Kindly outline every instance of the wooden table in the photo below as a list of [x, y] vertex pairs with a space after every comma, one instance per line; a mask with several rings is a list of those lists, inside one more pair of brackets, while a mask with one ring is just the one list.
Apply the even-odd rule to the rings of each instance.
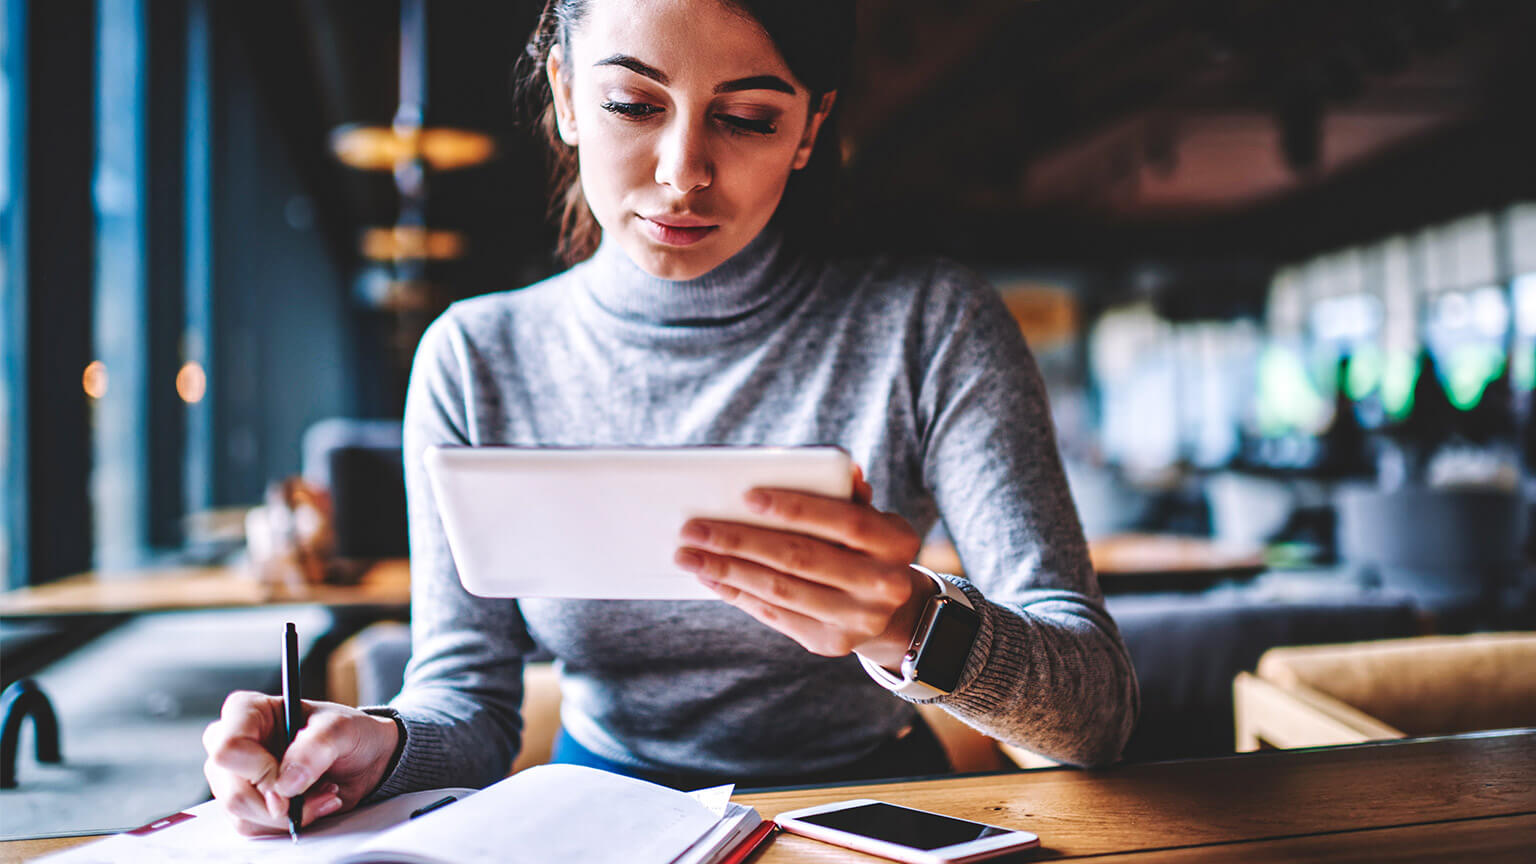
[[[767, 818], [790, 809], [854, 797], [868, 797], [1033, 831], [1041, 836], [1043, 849], [1016, 861], [1093, 857], [1096, 862], [1335, 861], [1406, 861], [1431, 860], [1536, 861], [1536, 729], [1297, 751], [1272, 751], [1225, 758], [1126, 766], [1093, 772], [1060, 769], [857, 786], [839, 786], [738, 795], [736, 800], [757, 807]], [[876, 862], [884, 860], [783, 833], [753, 860], [753, 864], [796, 862]], [[0, 862], [15, 862], [83, 843], [92, 837], [0, 842]]]
[[[1175, 862], [1317, 860], [1481, 860], [1536, 861], [1536, 729], [1295, 751], [1271, 751], [1224, 758], [1127, 766], [1094, 772], [1060, 769], [900, 783], [760, 793], [737, 797], [769, 817], [786, 810], [850, 798], [867, 797], [1031, 831], [1043, 838], [1038, 859], [1094, 857], [1094, 861]], [[797, 836], [781, 834], [753, 864], [792, 862], [874, 862], [882, 860]]]
[[[1208, 538], [1175, 535], [1126, 533], [1089, 540], [1090, 558], [1104, 593], [1126, 593], [1203, 590], [1222, 581], [1253, 578], [1266, 569], [1261, 549], [1229, 546]], [[953, 545], [945, 541], [924, 545], [917, 562], [937, 571], [963, 575], [963, 566]]]
[[[80, 574], [43, 585], [0, 592], [0, 617], [17, 618], [54, 615], [135, 613], [174, 610], [245, 607], [281, 603], [311, 603], [334, 607], [357, 606], [408, 607], [410, 600], [409, 563], [402, 558], [377, 562], [356, 585], [304, 585], [293, 587], [266, 585], [231, 567], [157, 568], [121, 574]], [[1233, 575], [1253, 575], [1264, 567], [1255, 552], [1228, 549], [1203, 539], [1154, 535], [1117, 535], [1092, 542], [1089, 549], [1105, 590], [1176, 590], [1207, 586], [1211, 581]], [[959, 574], [964, 570], [952, 544], [935, 542], [924, 547], [917, 560], [936, 570]]]
[[331, 607], [408, 607], [410, 600], [409, 564], [405, 559], [381, 561], [370, 568], [356, 585], [267, 585], [247, 576], [236, 568], [216, 567], [151, 569], [122, 575], [80, 574], [39, 586], [0, 592], [0, 617], [16, 618], [59, 615], [136, 613], [157, 611], [246, 607], [285, 603], [325, 605]]

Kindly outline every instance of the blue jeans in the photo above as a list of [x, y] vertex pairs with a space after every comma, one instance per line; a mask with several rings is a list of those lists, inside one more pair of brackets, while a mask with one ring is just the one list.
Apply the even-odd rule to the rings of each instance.
[[782, 786], [815, 785], [840, 782], [869, 781], [952, 773], [953, 769], [933, 731], [918, 718], [907, 735], [889, 740], [869, 754], [846, 765], [814, 772], [756, 777], [726, 776], [686, 770], [651, 771], [617, 763], [587, 749], [561, 728], [553, 748], [550, 762], [581, 765], [645, 780], [685, 791], [732, 783], [743, 789]]

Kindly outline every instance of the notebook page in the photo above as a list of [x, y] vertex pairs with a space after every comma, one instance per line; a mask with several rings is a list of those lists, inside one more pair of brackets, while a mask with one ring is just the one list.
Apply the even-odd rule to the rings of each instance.
[[730, 802], [723, 817], [709, 832], [675, 860], [673, 864], [708, 864], [718, 859], [732, 849], [763, 822], [760, 814], [753, 808]]
[[392, 861], [495, 862], [499, 864], [546, 864], [550, 862], [583, 862], [587, 864], [668, 864], [714, 826], [718, 818], [705, 806], [681, 792], [647, 782], [576, 765], [553, 764], [533, 767], [487, 788], [468, 799], [432, 812], [373, 839], [342, 860], [346, 862]]
[[724, 816], [729, 805], [731, 796], [734, 791], [734, 783], [687, 792], [688, 795], [705, 806], [719, 818]]
[[216, 801], [209, 801], [185, 811], [194, 818], [142, 837], [121, 834], [43, 859], [49, 864], [119, 864], [200, 862], [218, 864], [327, 864], [347, 854], [377, 833], [408, 819], [411, 812], [451, 794], [462, 798], [477, 793], [473, 788], [448, 788], [410, 793], [318, 821], [302, 830], [297, 844], [286, 834], [250, 838], [239, 834]]

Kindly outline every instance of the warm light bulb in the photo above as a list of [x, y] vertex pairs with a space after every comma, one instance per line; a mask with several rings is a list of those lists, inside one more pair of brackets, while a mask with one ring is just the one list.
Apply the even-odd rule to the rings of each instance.
[[83, 389], [86, 395], [93, 399], [102, 399], [108, 391], [108, 373], [105, 364], [100, 361], [92, 361], [85, 368], [82, 378]]
[[335, 129], [331, 136], [332, 150], [344, 164], [363, 170], [393, 171], [401, 164], [420, 157], [432, 170], [446, 171], [476, 165], [488, 160], [495, 154], [495, 141], [490, 135], [472, 130], [451, 128], [380, 127], [351, 124]]
[[438, 170], [449, 170], [479, 164], [489, 160], [495, 152], [494, 140], [488, 135], [470, 130], [456, 129], [427, 129], [422, 131], [419, 146], [423, 157], [428, 164]]
[[206, 393], [206, 375], [202, 367], [197, 362], [187, 362], [180, 369], [177, 374], [175, 383], [178, 396], [187, 404], [195, 404], [201, 401]]
[[398, 226], [391, 228], [371, 228], [364, 232], [361, 245], [362, 254], [371, 260], [384, 261], [417, 259], [442, 260], [461, 257], [464, 253], [465, 241], [462, 233], [445, 230], [430, 230], [416, 226]]

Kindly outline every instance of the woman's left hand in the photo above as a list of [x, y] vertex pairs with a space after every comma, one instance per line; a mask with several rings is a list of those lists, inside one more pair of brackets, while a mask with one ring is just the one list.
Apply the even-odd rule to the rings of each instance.
[[826, 656], [842, 656], [854, 651], [888, 668], [897, 669], [908, 646], [923, 604], [937, 591], [931, 580], [910, 566], [922, 542], [903, 517], [875, 509], [871, 503], [871, 488], [856, 466], [853, 501], [782, 489], [754, 489], [746, 496], [749, 509], [783, 524], [783, 528], [758, 527], [730, 521], [694, 519], [684, 525], [675, 561], [723, 599], [814, 652]]

